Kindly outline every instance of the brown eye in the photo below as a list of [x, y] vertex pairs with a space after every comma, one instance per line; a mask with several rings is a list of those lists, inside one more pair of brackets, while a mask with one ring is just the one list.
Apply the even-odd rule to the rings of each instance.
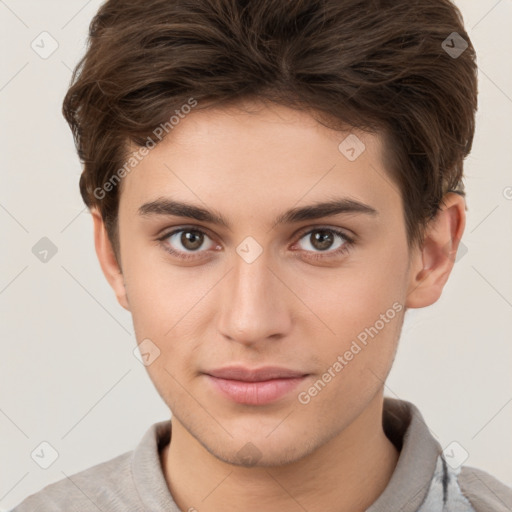
[[324, 230], [319, 230], [310, 234], [311, 245], [315, 248], [322, 251], [329, 249], [333, 243], [334, 237], [332, 233], [328, 231]]
[[189, 250], [194, 251], [200, 248], [204, 241], [204, 237], [202, 233], [198, 231], [192, 230], [183, 230], [180, 238], [180, 242], [185, 249]]
[[[193, 258], [207, 252], [207, 249], [215, 248], [215, 244], [206, 233], [198, 229], [186, 228], [182, 228], [173, 231], [159, 238], [164, 247], [164, 249], [173, 255], [183, 259]], [[204, 240], [210, 240], [210, 246], [206, 245]]]
[[[306, 240], [307, 243], [304, 251], [315, 253], [327, 252], [329, 255], [340, 252], [346, 245], [350, 245], [352, 240], [342, 232], [331, 228], [316, 228], [303, 234], [300, 240]], [[335, 242], [338, 238], [339, 242]]]

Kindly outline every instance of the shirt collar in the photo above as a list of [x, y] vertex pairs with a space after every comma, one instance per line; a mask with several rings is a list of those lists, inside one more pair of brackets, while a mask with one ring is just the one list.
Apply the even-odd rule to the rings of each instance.
[[172, 425], [170, 419], [153, 424], [147, 431], [134, 451], [131, 462], [132, 472], [135, 488], [144, 506], [144, 510], [150, 510], [153, 512], [181, 512], [174, 501], [167, 485], [161, 464], [160, 457], [160, 451], [170, 441]]
[[442, 448], [430, 431], [417, 407], [413, 404], [407, 401], [385, 397], [383, 409], [383, 428], [386, 435], [400, 451], [398, 462], [389, 482], [385, 489], [373, 504], [368, 508], [366, 512], [388, 512], [393, 509], [402, 512], [416, 512], [427, 495], [436, 467], [438, 457], [442, 452]]

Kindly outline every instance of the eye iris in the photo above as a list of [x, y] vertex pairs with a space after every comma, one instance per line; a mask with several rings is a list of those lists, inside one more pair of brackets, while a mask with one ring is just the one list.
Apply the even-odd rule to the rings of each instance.
[[331, 232], [323, 230], [319, 230], [312, 235], [314, 243], [311, 244], [317, 249], [322, 250], [328, 249], [332, 245], [333, 241], [333, 235]]
[[[193, 250], [197, 249], [202, 246], [203, 240], [203, 236], [201, 233], [194, 231], [184, 231], [181, 236], [181, 242], [186, 249]], [[190, 247], [190, 241], [193, 244]]]

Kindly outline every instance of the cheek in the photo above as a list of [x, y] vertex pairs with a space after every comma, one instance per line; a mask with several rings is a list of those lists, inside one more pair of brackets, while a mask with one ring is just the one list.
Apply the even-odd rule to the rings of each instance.
[[206, 296], [214, 283], [188, 270], [178, 270], [162, 260], [149, 264], [136, 258], [136, 252], [126, 261], [125, 279], [136, 338], [138, 343], [148, 339], [155, 344], [160, 354], [153, 365], [146, 367], [150, 375], [155, 380], [173, 381], [166, 369], [173, 374], [177, 371], [183, 374], [194, 368], [190, 361], [197, 355], [197, 347], [205, 335], [201, 336], [201, 329], [209, 320]]
[[[345, 341], [349, 338], [355, 338], [361, 332], [379, 322], [379, 327], [381, 315], [385, 315], [385, 326], [396, 324], [396, 314], [403, 309], [404, 295], [406, 288], [406, 277], [402, 263], [395, 259], [393, 263], [380, 260], [371, 265], [367, 265], [363, 268], [344, 269], [337, 275], [333, 275], [324, 291], [316, 302], [319, 315], [326, 319], [325, 323], [337, 334], [332, 335]], [[315, 298], [311, 297], [311, 304], [315, 303]]]
[[[407, 253], [396, 249], [389, 248], [364, 264], [343, 269], [332, 275], [323, 287], [324, 293], [317, 295], [317, 301], [313, 293], [305, 302], [312, 305], [312, 308], [330, 329], [320, 326], [322, 335], [315, 338], [321, 342], [314, 351], [321, 357], [323, 366], [327, 369], [338, 363], [331, 371], [341, 375], [343, 372], [345, 383], [375, 381], [386, 376], [391, 366], [397, 346], [405, 311], [403, 304], [405, 300]], [[340, 363], [338, 356], [343, 359]]]
[[172, 328], [174, 321], [171, 313], [174, 309], [173, 304], [168, 301], [172, 298], [172, 294], [162, 286], [163, 283], [154, 281], [151, 275], [143, 275], [141, 279], [132, 275], [127, 277], [126, 281], [128, 298], [135, 331], [138, 340], [145, 338], [163, 339], [166, 333]]
[[353, 301], [348, 301], [335, 310], [330, 311], [331, 325], [336, 334], [317, 338], [320, 342], [313, 351], [320, 358], [319, 371], [317, 378], [305, 392], [305, 399], [315, 397], [315, 407], [323, 410], [326, 404], [335, 404], [347, 411], [356, 411], [360, 404], [369, 401], [382, 386], [391, 368], [395, 355], [404, 314], [404, 309], [399, 301], [392, 301], [393, 296], [383, 297], [373, 293], [367, 295], [361, 292]]
[[145, 247], [140, 243], [140, 247], [135, 246], [130, 250], [126, 250], [127, 255], [123, 262], [123, 268], [127, 294], [137, 338], [151, 337], [164, 340], [169, 332], [187, 313], [206, 291], [205, 287], [200, 278], [195, 278], [190, 271], [179, 271], [165, 260], [165, 255], [154, 247]]

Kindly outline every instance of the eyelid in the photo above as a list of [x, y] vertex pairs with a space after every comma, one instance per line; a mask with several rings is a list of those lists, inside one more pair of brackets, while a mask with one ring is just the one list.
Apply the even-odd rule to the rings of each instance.
[[[296, 245], [304, 236], [313, 232], [322, 230], [329, 231], [339, 236], [345, 240], [342, 246], [334, 250], [321, 251], [317, 252], [313, 251], [301, 251], [309, 254], [309, 258], [321, 258], [325, 259], [338, 256], [354, 244], [357, 238], [355, 235], [347, 234], [347, 230], [336, 226], [320, 225], [304, 227], [292, 236], [296, 240], [292, 245]], [[189, 230], [198, 232], [205, 235], [216, 244], [215, 237], [212, 237], [208, 229], [193, 225], [182, 225], [173, 227], [168, 230], [164, 230], [164, 234], [158, 236], [156, 240], [163, 242], [170, 237], [180, 232]], [[195, 254], [200, 254], [208, 251], [203, 250], [186, 252], [187, 251], [180, 251], [167, 247], [164, 249], [182, 259], [193, 259]]]
[[300, 231], [294, 236], [300, 239], [305, 235], [310, 233], [314, 231], [319, 231], [323, 230], [330, 231], [341, 236], [348, 242], [352, 243], [356, 241], [356, 236], [347, 230], [347, 229], [335, 226], [323, 225], [317, 225], [319, 226], [308, 227], [304, 228], [304, 231]]
[[[193, 225], [179, 225], [174, 227], [162, 230], [160, 234], [156, 235], [155, 240], [162, 242], [174, 235], [180, 232], [187, 231], [195, 231], [199, 233], [207, 236], [213, 242], [218, 244], [217, 240], [217, 236], [212, 234], [209, 229]], [[195, 251], [198, 252], [204, 252], [202, 251]]]
[[[321, 230], [323, 229], [338, 232], [348, 241], [353, 242], [357, 240], [356, 235], [348, 229], [336, 226], [324, 225], [315, 225], [313, 226], [307, 226], [296, 231], [292, 237], [295, 238], [300, 238], [312, 231]], [[211, 233], [209, 229], [201, 226], [191, 225], [181, 225], [166, 229], [160, 231], [163, 234], [157, 234], [155, 240], [163, 240], [176, 233], [176, 232], [183, 231], [188, 229], [197, 231], [207, 235], [212, 240], [217, 237]]]

